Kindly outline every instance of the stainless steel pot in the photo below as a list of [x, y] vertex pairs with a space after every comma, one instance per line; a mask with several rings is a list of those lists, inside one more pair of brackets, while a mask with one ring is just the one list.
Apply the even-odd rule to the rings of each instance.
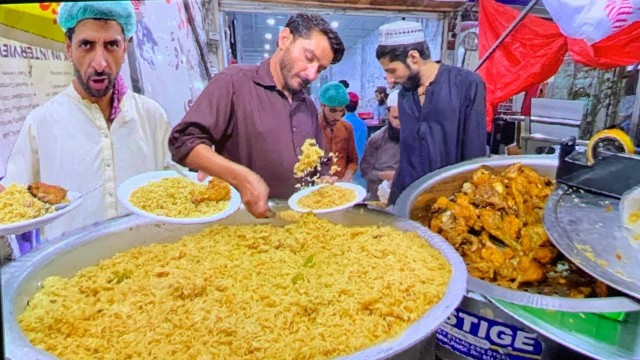
[[[541, 156], [523, 155], [521, 156], [500, 156], [478, 159], [461, 163], [438, 170], [419, 179], [406, 189], [399, 197], [394, 207], [394, 213], [400, 217], [419, 221], [425, 218], [426, 214], [425, 208], [429, 208], [440, 196], [449, 197], [459, 190], [464, 182], [468, 181], [472, 173], [480, 166], [487, 165], [499, 170], [505, 168], [514, 163], [519, 162], [532, 168], [542, 175], [554, 178], [558, 162], [557, 156]], [[601, 298], [575, 299], [541, 295], [504, 288], [474, 277], [468, 277], [468, 290], [494, 298], [517, 304], [547, 309], [574, 312], [593, 312], [640, 311], [640, 303], [625, 296]]]
[[[470, 348], [484, 352], [490, 352], [482, 344], [491, 345], [495, 353], [508, 354], [514, 350], [527, 351], [512, 344], [496, 342], [476, 328], [460, 326], [463, 320], [488, 323], [493, 327], [509, 328], [515, 332], [526, 332], [537, 345], [535, 352], [528, 353], [532, 358], [555, 359], [559, 356], [567, 357], [571, 349], [594, 358], [603, 359], [639, 358], [640, 348], [635, 340], [640, 332], [638, 316], [639, 312], [629, 313], [626, 321], [620, 322], [610, 330], [612, 334], [619, 341], [604, 341], [567, 330], [556, 324], [544, 322], [516, 305], [523, 305], [551, 310], [586, 313], [596, 312], [639, 311], [640, 305], [635, 301], [626, 297], [614, 297], [595, 299], [572, 299], [540, 295], [507, 289], [473, 277], [468, 277], [468, 293], [449, 321], [438, 329], [437, 336], [436, 353], [443, 359], [465, 359], [472, 358], [481, 359], [483, 355], [470, 355]], [[393, 209], [397, 216], [419, 220], [427, 214], [422, 208], [430, 206], [440, 196], [450, 196], [460, 189], [462, 185], [479, 166], [487, 165], [497, 169], [502, 169], [516, 162], [521, 162], [543, 175], [554, 178], [558, 159], [554, 156], [499, 156], [465, 162], [436, 171], [421, 178], [415, 182], [401, 194]], [[509, 304], [499, 300], [515, 304], [507, 308], [503, 307]], [[602, 321], [611, 327], [612, 322]], [[466, 314], [463, 319], [459, 313]]]
[[[45, 246], [9, 264], [2, 268], [2, 285], [3, 315], [7, 357], [13, 360], [55, 359], [53, 356], [31, 346], [16, 322], [16, 316], [24, 311], [27, 302], [38, 289], [38, 284], [47, 277], [54, 275], [68, 277], [85, 267], [97, 264], [101, 260], [109, 258], [115, 254], [135, 247], [158, 243], [174, 242], [184, 235], [199, 231], [209, 225], [173, 225], [153, 223], [135, 216], [128, 216], [79, 230], [54, 243]], [[363, 208], [356, 208], [340, 212], [325, 214], [321, 216], [334, 222], [351, 226], [372, 225], [387, 225], [403, 230], [418, 232], [423, 238], [446, 257], [453, 271], [446, 294], [440, 302], [407, 329], [401, 336], [348, 356], [343, 359], [361, 359], [416, 358], [427, 338], [452, 312], [460, 302], [465, 292], [467, 273], [461, 257], [443, 238], [414, 222], [397, 218], [388, 214]], [[255, 219], [242, 208], [230, 217], [217, 223], [227, 225], [250, 224], [271, 224], [282, 226], [288, 222], [280, 219]], [[272, 207], [277, 211], [288, 209], [283, 203], [277, 203]]]

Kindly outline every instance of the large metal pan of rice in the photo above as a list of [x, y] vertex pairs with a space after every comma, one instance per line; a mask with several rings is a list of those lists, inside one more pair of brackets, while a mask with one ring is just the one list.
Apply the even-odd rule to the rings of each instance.
[[273, 209], [283, 215], [272, 219], [255, 219], [243, 209], [214, 225], [157, 224], [132, 215], [78, 230], [2, 267], [2, 292], [6, 355], [11, 359], [154, 359], [414, 359], [420, 357], [427, 339], [454, 310], [464, 296], [467, 273], [461, 257], [445, 240], [417, 223], [365, 208], [354, 208], [339, 212], [319, 215], [292, 213], [284, 203], [273, 203]]

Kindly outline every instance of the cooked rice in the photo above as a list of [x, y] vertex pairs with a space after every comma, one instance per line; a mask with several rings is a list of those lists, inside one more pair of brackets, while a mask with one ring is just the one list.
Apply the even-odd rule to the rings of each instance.
[[55, 211], [54, 207], [47, 204], [34, 197], [28, 190], [26, 186], [12, 183], [0, 194], [0, 224], [6, 225], [29, 220], [34, 219]]
[[132, 249], [84, 269], [71, 278], [49, 277], [17, 320], [31, 342], [63, 359], [323, 359], [354, 353], [398, 335], [442, 299], [451, 275], [451, 269], [445, 258], [417, 234], [380, 226], [346, 227], [306, 214], [299, 222], [282, 227], [268, 225], [214, 226], [170, 244], [157, 244]]
[[357, 199], [357, 195], [355, 190], [336, 185], [325, 185], [299, 198], [296, 204], [301, 208], [307, 210], [318, 210], [332, 208], [347, 204]]
[[130, 196], [129, 201], [137, 208], [156, 215], [174, 218], [198, 218], [211, 216], [224, 210], [229, 206], [229, 201], [204, 201], [196, 204], [191, 200], [194, 196], [207, 190], [207, 185], [200, 184], [183, 177], [171, 177], [152, 182], [133, 191]]
[[320, 173], [323, 163], [331, 164], [330, 174], [333, 174], [341, 169], [336, 165], [337, 155], [338, 154], [330, 153], [326, 157], [324, 151], [319, 147], [314, 139], [306, 139], [301, 149], [301, 155], [298, 156], [298, 160], [294, 167], [294, 175], [301, 183], [297, 184], [296, 187], [301, 188], [315, 185], [318, 181], [320, 177]]
[[309, 173], [315, 170], [320, 171], [321, 167], [321, 160], [325, 155], [323, 150], [319, 147], [314, 139], [306, 139], [301, 149], [301, 155], [298, 156], [298, 162], [294, 166], [294, 175], [297, 177], [304, 177]]

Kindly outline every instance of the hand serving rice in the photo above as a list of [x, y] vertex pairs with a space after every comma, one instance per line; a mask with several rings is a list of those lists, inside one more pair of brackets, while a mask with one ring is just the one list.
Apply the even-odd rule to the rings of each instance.
[[151, 182], [133, 191], [130, 196], [129, 200], [132, 205], [147, 212], [160, 216], [175, 218], [196, 218], [207, 217], [218, 213], [228, 208], [231, 195], [231, 189], [229, 184], [219, 179], [212, 179], [207, 185], [199, 184], [184, 177], [171, 177]]
[[335, 224], [306, 213], [296, 222], [283, 227], [267, 225], [214, 226], [170, 244], [158, 244], [131, 249], [80, 271], [70, 278], [48, 277], [17, 320], [31, 343], [63, 359], [327, 359], [351, 354], [398, 336], [442, 299], [452, 275], [451, 267], [443, 256], [416, 233], [400, 231], [390, 227], [370, 226], [351, 227]]
[[325, 157], [325, 152], [319, 147], [314, 139], [306, 139], [301, 149], [301, 154], [298, 158], [298, 162], [294, 166], [294, 175], [301, 183], [296, 186], [302, 188], [315, 185], [320, 178], [320, 173], [321, 169], [324, 164], [332, 164], [329, 174], [332, 174], [339, 170], [335, 162], [337, 155], [333, 153], [329, 153], [329, 155]]
[[302, 196], [298, 199], [297, 204], [300, 208], [307, 210], [320, 210], [338, 207], [352, 202], [357, 199], [357, 194], [355, 190], [335, 185], [324, 185], [306, 195]]
[[11, 184], [2, 192], [0, 192], [0, 224], [4, 225], [16, 223], [33, 219], [55, 212], [54, 205], [69, 201], [67, 194], [67, 190], [59, 186], [51, 185], [40, 182], [36, 182], [28, 186], [24, 186], [17, 184]]

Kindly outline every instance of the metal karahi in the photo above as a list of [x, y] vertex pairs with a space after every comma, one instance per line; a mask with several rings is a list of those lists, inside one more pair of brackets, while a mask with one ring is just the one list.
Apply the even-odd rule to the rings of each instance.
[[[475, 170], [484, 165], [500, 170], [505, 168], [512, 164], [519, 162], [532, 168], [541, 175], [554, 178], [558, 161], [557, 157], [543, 156], [500, 156], [469, 161], [438, 170], [420, 179], [410, 186], [400, 197], [395, 206], [394, 211], [398, 216], [418, 220], [424, 220], [424, 211], [420, 210], [427, 204], [433, 203], [441, 196], [450, 196], [459, 190]], [[521, 305], [574, 312], [640, 311], [640, 304], [632, 299], [622, 296], [617, 296], [598, 298], [574, 299], [565, 297], [542, 295], [536, 288], [530, 288], [526, 291], [509, 289], [470, 276], [468, 280], [468, 290], [487, 296]]]
[[[152, 243], [165, 243], [175, 241], [183, 235], [194, 233], [208, 226], [204, 224], [193, 225], [159, 224], [132, 215], [79, 230], [66, 236], [64, 240], [47, 245], [9, 264], [2, 269], [2, 298], [4, 305], [3, 311], [7, 356], [12, 359], [53, 359], [54, 357], [30, 345], [17, 323], [16, 316], [22, 312], [28, 300], [37, 291], [39, 282], [51, 275], [71, 276], [79, 270], [131, 248]], [[416, 231], [448, 260], [452, 269], [452, 276], [443, 299], [413, 324], [400, 336], [343, 358], [348, 359], [360, 359], [415, 358], [428, 337], [442, 324], [458, 305], [464, 296], [467, 273], [461, 257], [444, 239], [414, 222], [396, 218], [388, 214], [362, 208], [356, 208], [320, 216], [336, 223], [355, 226], [378, 225], [392, 226], [401, 230]], [[223, 225], [262, 224], [284, 225], [288, 222], [280, 218], [256, 219], [243, 209], [219, 223]], [[276, 203], [271, 206], [276, 211], [288, 209], [284, 204]]]

